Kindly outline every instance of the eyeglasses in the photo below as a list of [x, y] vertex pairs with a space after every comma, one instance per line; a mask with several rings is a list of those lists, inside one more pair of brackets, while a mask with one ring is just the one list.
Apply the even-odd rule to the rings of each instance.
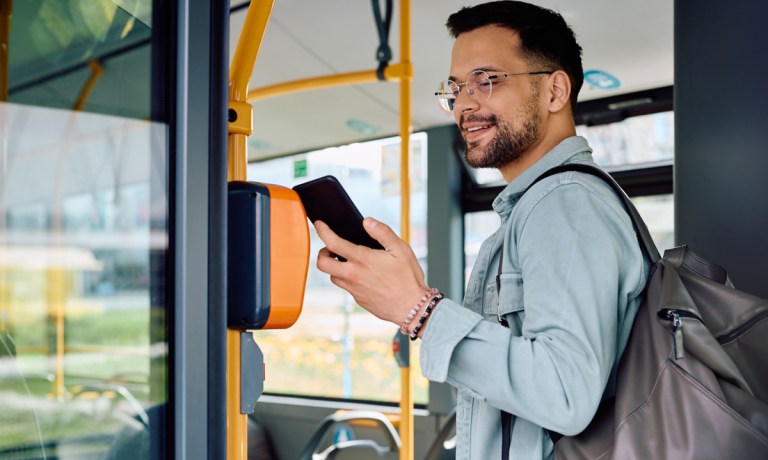
[[480, 70], [474, 70], [468, 77], [465, 83], [457, 83], [451, 80], [446, 80], [439, 83], [438, 89], [435, 94], [442, 109], [448, 112], [452, 112], [454, 107], [455, 101], [459, 94], [463, 85], [467, 90], [467, 95], [473, 100], [480, 102], [488, 100], [491, 96], [493, 85], [493, 80], [503, 78], [526, 75], [552, 74], [555, 71], [540, 71], [510, 74], [504, 73], [496, 75], [489, 75], [486, 71]]

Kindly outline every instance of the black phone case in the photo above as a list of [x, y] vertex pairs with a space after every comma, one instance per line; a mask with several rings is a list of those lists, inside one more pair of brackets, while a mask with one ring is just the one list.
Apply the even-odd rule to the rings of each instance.
[[362, 224], [363, 217], [342, 186], [334, 176], [329, 175], [294, 186], [293, 190], [299, 195], [308, 217], [313, 223], [317, 220], [323, 221], [339, 236], [358, 245], [363, 245], [375, 249], [384, 249], [379, 243], [368, 235]]

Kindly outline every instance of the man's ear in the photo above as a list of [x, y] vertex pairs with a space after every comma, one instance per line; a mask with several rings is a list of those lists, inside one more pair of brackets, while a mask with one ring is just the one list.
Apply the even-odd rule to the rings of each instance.
[[567, 74], [561, 70], [557, 70], [549, 77], [550, 93], [549, 110], [552, 112], [558, 112], [567, 107], [570, 101], [571, 87], [571, 83]]

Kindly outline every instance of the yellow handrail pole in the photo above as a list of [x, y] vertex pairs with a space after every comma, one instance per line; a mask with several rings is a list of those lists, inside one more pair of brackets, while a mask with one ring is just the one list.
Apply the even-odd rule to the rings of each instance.
[[[0, 0], [0, 102], [8, 102], [8, 74], [10, 30], [12, 11], [12, 0]], [[0, 328], [4, 328], [10, 305], [9, 296], [10, 288], [5, 284], [6, 274], [5, 268], [0, 271]], [[0, 110], [0, 179], [5, 180], [5, 161], [7, 146], [6, 123], [4, 110]], [[4, 198], [4, 187], [0, 187], [0, 231], [4, 231], [5, 221]]]
[[93, 89], [100, 78], [104, 74], [104, 69], [100, 62], [96, 60], [88, 62], [88, 67], [90, 71], [89, 77], [85, 83], [73, 107], [72, 111], [82, 111]]
[[[65, 331], [64, 323], [65, 319], [66, 284], [68, 280], [63, 268], [51, 268], [46, 271], [46, 278], [48, 289], [47, 299], [49, 306], [49, 321], [55, 322], [56, 340], [55, 377], [52, 383], [53, 388], [52, 393], [57, 400], [64, 396], [64, 377]], [[103, 66], [95, 60], [88, 63], [90, 74], [81, 91], [73, 107], [72, 111], [82, 111], [95, 85], [104, 72]], [[58, 241], [61, 231], [61, 200], [57, 197], [53, 222], [53, 231]], [[65, 151], [59, 161], [59, 171], [67, 155]], [[70, 118], [70, 123], [66, 132], [71, 131], [75, 118]], [[57, 180], [57, 190], [61, 181]], [[61, 197], [57, 192], [56, 196]]]
[[247, 102], [248, 84], [253, 71], [257, 56], [272, 9], [275, 0], [252, 1], [248, 9], [243, 27], [230, 67], [229, 99], [230, 103], [230, 111], [228, 158], [228, 178], [230, 180], [246, 180], [247, 148], [247, 138], [252, 132], [252, 108]]
[[[271, 13], [275, 0], [251, 1], [230, 67], [229, 100], [228, 172], [228, 181], [246, 180], [247, 148], [247, 138], [252, 132], [252, 107], [247, 102], [248, 85]], [[227, 460], [245, 460], [247, 456], [247, 415], [240, 413], [241, 393], [240, 389], [241, 373], [240, 363], [241, 351], [240, 330], [227, 329]]]
[[[411, 29], [410, 0], [400, 0], [400, 61], [406, 70], [405, 74], [400, 80], [400, 121], [401, 157], [401, 236], [404, 241], [410, 242], [410, 176], [409, 159], [411, 124], [411, 95], [413, 71], [411, 60]], [[401, 414], [400, 431], [401, 443], [400, 458], [410, 460], [414, 458], [413, 400], [410, 366], [401, 367], [401, 397], [400, 406]]]
[[59, 267], [46, 268], [46, 299], [48, 306], [48, 321], [55, 325], [56, 348], [55, 363], [55, 376], [52, 382], [52, 394], [55, 399], [61, 399], [64, 395], [64, 324], [66, 293], [66, 281], [67, 277], [63, 268]]
[[[48, 315], [48, 320], [55, 324], [55, 335], [56, 339], [55, 350], [55, 377], [52, 383], [52, 394], [57, 399], [63, 398], [64, 392], [64, 379], [65, 329], [64, 325], [65, 317], [66, 284], [68, 279], [63, 268], [51, 268], [46, 270]], [[84, 85], [73, 107], [72, 111], [81, 111], [85, 104], [93, 88], [105, 71], [98, 61], [91, 61], [88, 65], [90, 72], [89, 78]], [[57, 197], [53, 222], [53, 232], [58, 242], [61, 231], [61, 200]], [[59, 171], [67, 154], [65, 152], [59, 161]], [[71, 118], [67, 132], [71, 130], [74, 118]], [[4, 88], [7, 97], [7, 79]], [[5, 11], [3, 11], [3, 22], [6, 18]], [[8, 29], [4, 29], [4, 35]], [[7, 54], [3, 57], [7, 59]], [[7, 41], [2, 44], [6, 45]]]
[[[411, 82], [413, 75], [411, 59], [410, 30], [410, 0], [402, 0], [400, 14], [401, 36], [401, 63], [385, 68], [385, 80], [400, 80], [400, 125], [401, 147], [401, 236], [406, 242], [410, 242], [410, 177], [409, 168], [411, 101]], [[247, 99], [251, 101], [301, 91], [360, 83], [378, 82], [375, 70], [325, 76], [293, 81], [255, 89], [248, 93]], [[401, 369], [401, 398], [400, 405], [401, 413], [400, 430], [401, 444], [400, 459], [412, 460], [414, 456], [413, 429], [413, 398], [411, 387], [410, 368], [405, 367]], [[233, 152], [233, 141], [230, 133], [230, 159]], [[230, 163], [230, 172], [233, 167]]]
[[13, 0], [0, 0], [0, 102], [8, 102], [9, 83], [8, 70], [9, 61], [10, 21], [12, 14], [13, 4]]
[[[52, 383], [52, 393], [55, 398], [59, 399], [63, 397], [65, 388], [64, 384], [65, 324], [65, 304], [67, 293], [67, 285], [69, 280], [63, 268], [51, 268], [46, 271], [48, 312], [48, 320], [55, 325], [55, 335], [56, 339], [55, 352], [55, 377]], [[79, 95], [73, 107], [72, 111], [82, 111], [95, 85], [104, 72], [102, 65], [96, 60], [89, 62], [90, 74]], [[56, 192], [55, 197], [52, 227], [52, 231], [56, 247], [60, 245], [62, 227], [61, 206], [61, 194]], [[68, 155], [68, 150], [64, 149], [58, 161], [56, 187], [57, 192], [61, 187], [61, 174], [62, 168]], [[75, 116], [70, 117], [67, 133], [71, 131], [75, 121]]]
[[[248, 101], [253, 101], [298, 92], [340, 86], [365, 83], [374, 83], [379, 82], [376, 69], [362, 71], [334, 74], [291, 81], [253, 89], [248, 92]], [[410, 79], [410, 67], [402, 64], [394, 64], [385, 68], [384, 73], [386, 81], [399, 80], [406, 77]]]

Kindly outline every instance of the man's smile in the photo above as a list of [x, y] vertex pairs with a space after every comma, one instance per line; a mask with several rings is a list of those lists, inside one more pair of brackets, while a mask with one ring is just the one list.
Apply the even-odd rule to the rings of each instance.
[[467, 142], [477, 142], [487, 134], [491, 133], [493, 128], [495, 127], [495, 123], [491, 122], [484, 122], [480, 123], [466, 123], [462, 125], [464, 137]]

